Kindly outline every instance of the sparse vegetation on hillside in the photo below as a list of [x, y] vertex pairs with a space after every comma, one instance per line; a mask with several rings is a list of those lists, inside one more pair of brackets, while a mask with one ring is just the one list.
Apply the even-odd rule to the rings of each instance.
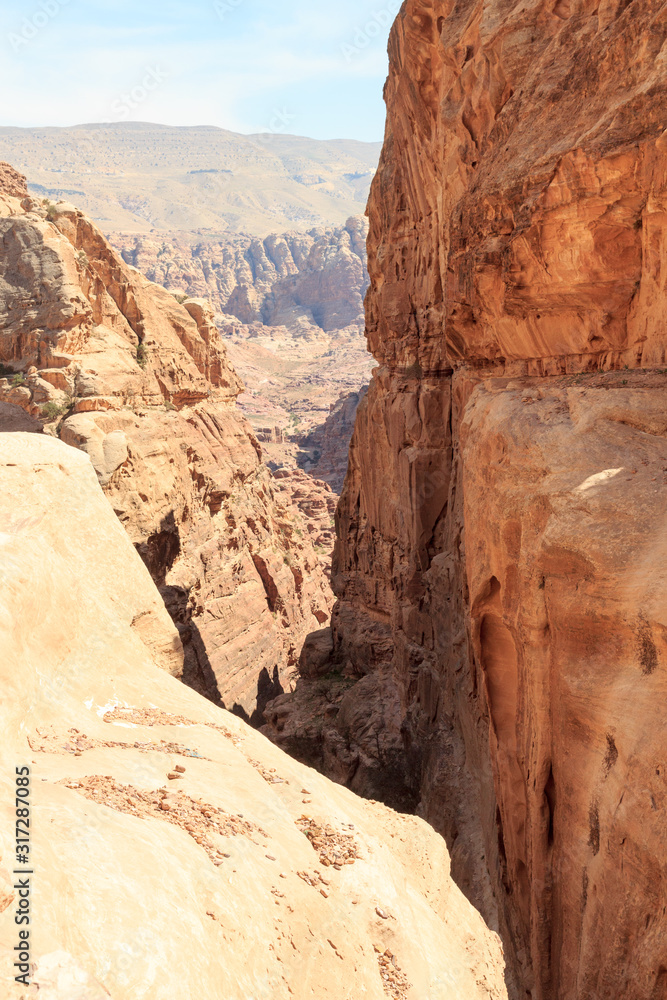
[[72, 405], [72, 400], [71, 397], [59, 404], [54, 401], [47, 402], [41, 409], [41, 414], [48, 422], [52, 422], [58, 419], [62, 416], [66, 414]]
[[46, 199], [44, 203], [46, 210], [46, 216], [49, 221], [53, 221], [57, 218], [59, 214], [58, 209], [56, 204], [47, 199]]

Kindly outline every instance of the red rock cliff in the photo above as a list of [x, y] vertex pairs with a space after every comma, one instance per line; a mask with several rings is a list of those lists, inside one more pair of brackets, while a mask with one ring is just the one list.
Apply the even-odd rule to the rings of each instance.
[[339, 512], [333, 654], [322, 636], [305, 650], [304, 676], [339, 669], [362, 680], [335, 702], [318, 732], [293, 726], [283, 698], [268, 718], [287, 744], [315, 738], [323, 769], [366, 794], [387, 795], [385, 762], [393, 760], [393, 779], [449, 841], [456, 876], [491, 921], [499, 920], [523, 995], [536, 1000], [663, 1000], [667, 997], [666, 918], [667, 584], [664, 535], [667, 476], [666, 265], [667, 207], [666, 63], [667, 5], [657, 0], [551, 0], [528, 5], [510, 0], [407, 0], [391, 34], [386, 142], [370, 199], [368, 337], [380, 367], [360, 408]]

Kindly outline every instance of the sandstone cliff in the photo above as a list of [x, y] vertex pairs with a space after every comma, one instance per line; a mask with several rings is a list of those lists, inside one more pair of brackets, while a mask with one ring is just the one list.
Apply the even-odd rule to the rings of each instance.
[[156, 233], [149, 235], [110, 233], [109, 239], [127, 262], [135, 266], [150, 279], [175, 292], [209, 299], [218, 311], [236, 317], [244, 324], [261, 323], [267, 326], [287, 326], [318, 327], [327, 332], [355, 325], [363, 327], [363, 298], [368, 286], [365, 242], [369, 225], [363, 217], [351, 217], [344, 226], [315, 229], [307, 233], [292, 232], [260, 238], [236, 234], [218, 238], [198, 238], [188, 233]]
[[[0, 434], [0, 634], [2, 795], [0, 801], [0, 994], [7, 1000], [248, 1000], [368, 998], [372, 1000], [504, 1000], [501, 945], [451, 881], [445, 844], [422, 820], [397, 815], [378, 803], [367, 803], [293, 761], [237, 718], [211, 705], [172, 677], [182, 657], [179, 640], [147, 572], [102, 493], [87, 456], [48, 436]], [[13, 981], [19, 932], [13, 918], [19, 904], [15, 855], [15, 767], [30, 767], [32, 903], [29, 989]]]
[[0, 206], [0, 362], [0, 427], [48, 431], [88, 454], [110, 501], [158, 585], [186, 648], [185, 679], [198, 689], [251, 715], [261, 709], [267, 697], [288, 686], [305, 634], [327, 621], [330, 605], [329, 588], [300, 512], [283, 490], [276, 493], [258, 443], [234, 403], [242, 386], [230, 365], [208, 306], [198, 299], [179, 305], [167, 291], [149, 282], [119, 258], [93, 224], [72, 206], [31, 201], [13, 172], [5, 168]]
[[308, 434], [300, 437], [299, 442], [305, 450], [301, 465], [312, 475], [327, 482], [337, 494], [341, 492], [347, 472], [348, 464], [349, 446], [354, 428], [358, 408], [368, 389], [364, 386], [359, 391], [342, 395], [330, 408], [330, 412], [325, 421]]
[[[391, 33], [386, 141], [370, 200], [368, 337], [379, 366], [358, 416], [340, 510], [333, 582], [338, 597], [333, 632], [313, 635], [303, 652], [300, 702], [282, 696], [266, 713], [275, 739], [362, 793], [413, 806], [447, 836], [458, 881], [488, 916], [497, 911], [522, 995], [538, 1000], [663, 1000], [667, 997], [665, 827], [667, 600], [663, 535], [667, 458], [665, 231], [667, 141], [665, 131], [667, 6], [657, 0], [520, 4], [495, 0], [407, 0]], [[337, 672], [341, 681], [334, 693], [322, 683]]]
[[[124, 260], [180, 297], [186, 295], [209, 298], [216, 312], [216, 321], [236, 370], [241, 376], [246, 388], [238, 403], [256, 430], [264, 435], [267, 425], [278, 426], [294, 439], [324, 422], [339, 395], [358, 391], [369, 379], [372, 365], [365, 346], [363, 299], [368, 286], [365, 242], [369, 224], [361, 217], [351, 217], [344, 226], [321, 228], [307, 233], [289, 232], [260, 239], [236, 234], [205, 238], [191, 233], [110, 234], [111, 244], [121, 252]], [[346, 457], [352, 428], [350, 421], [343, 447]]]

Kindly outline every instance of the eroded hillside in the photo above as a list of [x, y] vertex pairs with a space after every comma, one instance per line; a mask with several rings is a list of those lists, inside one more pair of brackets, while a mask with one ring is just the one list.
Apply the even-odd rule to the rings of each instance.
[[112, 505], [158, 585], [186, 648], [185, 677], [199, 691], [253, 716], [271, 695], [288, 686], [306, 633], [327, 621], [331, 603], [330, 590], [304, 518], [285, 489], [276, 490], [256, 439], [234, 402], [242, 386], [230, 364], [208, 306], [198, 299], [179, 305], [167, 291], [149, 282], [117, 256], [94, 224], [72, 206], [50, 204], [28, 198], [24, 177], [3, 166], [0, 206], [0, 358], [4, 366], [0, 383], [0, 427], [47, 432], [86, 452]]
[[293, 228], [305, 232], [316, 226], [342, 225], [347, 217], [363, 212], [381, 145], [347, 140], [319, 141], [288, 134], [289, 121], [272, 115], [264, 133], [242, 135], [215, 127], [174, 127], [143, 122], [111, 122], [62, 128], [0, 128], [0, 159], [10, 162], [27, 175], [33, 196], [74, 202], [106, 232], [199, 231], [200, 235], [242, 232], [261, 237]]

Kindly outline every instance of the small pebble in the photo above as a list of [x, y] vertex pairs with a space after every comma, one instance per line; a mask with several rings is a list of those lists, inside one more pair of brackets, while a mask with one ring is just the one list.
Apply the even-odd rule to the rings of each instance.
[[172, 772], [168, 774], [168, 779], [171, 780], [181, 779], [182, 775], [181, 774]]
[[174, 769], [178, 773], [182, 774], [186, 772], [186, 768], [184, 766], [180, 765], [176, 765]]
[[328, 898], [328, 894], [326, 890], [322, 889], [320, 889], [320, 893], [324, 898]]
[[277, 859], [273, 856], [267, 853], [266, 858], [272, 861], [276, 861]]
[[383, 919], [389, 919], [389, 914], [388, 914], [383, 910], [378, 907], [376, 907], [376, 914]]

